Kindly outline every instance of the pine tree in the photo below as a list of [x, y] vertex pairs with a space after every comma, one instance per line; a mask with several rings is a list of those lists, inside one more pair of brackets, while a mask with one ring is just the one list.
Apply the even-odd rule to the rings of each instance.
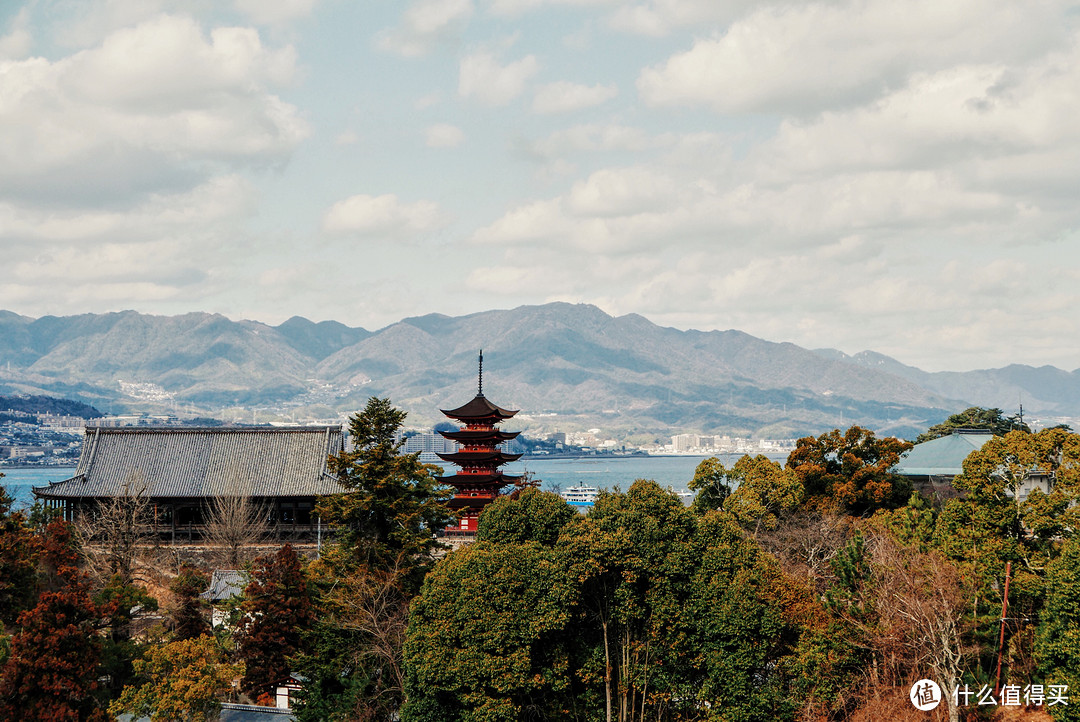
[[405, 412], [392, 407], [389, 400], [372, 397], [362, 412], [350, 419], [350, 434], [355, 449], [330, 457], [328, 465], [348, 492], [323, 498], [318, 510], [323, 519], [337, 526], [342, 551], [356, 563], [383, 570], [406, 565], [419, 567], [428, 562], [437, 544], [432, 536], [454, 518], [445, 502], [452, 492], [439, 486], [434, 473], [435, 467], [421, 463], [417, 454], [401, 454], [404, 441], [395, 440], [406, 416]]

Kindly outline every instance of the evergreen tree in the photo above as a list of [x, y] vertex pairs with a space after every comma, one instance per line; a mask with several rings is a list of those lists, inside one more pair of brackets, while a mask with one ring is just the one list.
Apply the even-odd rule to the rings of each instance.
[[[400, 453], [405, 440], [396, 440], [407, 413], [393, 408], [388, 399], [372, 397], [362, 411], [351, 418], [349, 427], [353, 449], [330, 457], [328, 464], [330, 471], [337, 476], [347, 493], [324, 497], [318, 508], [319, 515], [337, 528], [340, 548], [348, 559], [372, 569], [385, 569], [405, 565], [419, 568], [429, 561], [437, 545], [433, 536], [454, 518], [445, 502], [453, 492], [439, 485], [434, 473], [437, 467], [420, 463], [418, 454]], [[418, 585], [423, 572], [415, 576], [414, 583]]]
[[703, 514], [711, 510], [719, 509], [732, 492], [733, 483], [728, 471], [716, 457], [710, 457], [701, 461], [696, 468], [693, 478], [688, 484], [688, 488], [696, 493], [692, 506], [699, 513]]
[[[783, 576], [775, 562], [756, 547], [729, 515], [715, 511], [699, 516], [653, 482], [638, 480], [626, 493], [603, 492], [583, 521], [565, 525], [551, 548], [532, 541], [479, 541], [442, 559], [428, 576], [411, 609], [405, 652], [407, 699], [401, 715], [406, 722], [513, 721], [524, 719], [643, 720], [722, 719], [736, 721], [793, 718], [799, 708], [791, 693], [801, 674], [827, 672], [830, 685], [837, 675], [807, 653], [798, 658], [800, 640], [820, 609], [807, 591]], [[814, 681], [799, 688], [807, 698], [820, 694]]]
[[554, 546], [562, 530], [569, 524], [576, 522], [581, 517], [576, 509], [568, 504], [559, 495], [528, 488], [498, 498], [484, 509], [479, 519], [476, 540], [507, 544], [533, 541], [545, 546]]
[[453, 492], [437, 484], [436, 467], [419, 462], [419, 454], [402, 454], [403, 441], [396, 441], [406, 415], [384, 399], [372, 397], [361, 412], [349, 419], [352, 449], [330, 457], [328, 465], [347, 492], [322, 498], [316, 511], [336, 528], [338, 539], [309, 570], [316, 591], [319, 620], [305, 637], [306, 654], [297, 657], [296, 669], [307, 679], [296, 710], [299, 720], [352, 719], [393, 720], [402, 701], [401, 644], [408, 607], [439, 547], [434, 536], [454, 518], [445, 502]]
[[[1074, 537], [1065, 544], [1060, 556], [1048, 566], [1046, 600], [1037, 634], [1036, 651], [1040, 664], [1040, 670], [1044, 676], [1047, 684], [1066, 685], [1073, 696], [1080, 687], [1080, 539]], [[1057, 710], [1058, 705], [1049, 709], [1056, 720], [1080, 720], [1080, 706], [1071, 701], [1068, 706]]]
[[204, 615], [205, 604], [200, 595], [205, 592], [209, 585], [209, 577], [199, 569], [185, 564], [170, 585], [170, 590], [174, 596], [174, 606], [172, 614], [174, 640], [194, 639], [211, 632], [211, 628]]
[[255, 700], [273, 693], [275, 688], [288, 680], [291, 672], [290, 659], [298, 653], [302, 635], [311, 625], [314, 619], [313, 609], [300, 559], [292, 547], [286, 543], [276, 554], [260, 558], [253, 567], [242, 607], [244, 615], [239, 632], [238, 652], [247, 667], [240, 688]]
[[950, 435], [955, 430], [961, 428], [990, 430], [994, 435], [1002, 436], [1011, 431], [1021, 431], [1025, 433], [1031, 433], [1030, 428], [1017, 416], [1005, 417], [1003, 411], [998, 408], [971, 407], [963, 411], [952, 415], [944, 422], [934, 425], [917, 437], [915, 443], [921, 443], [941, 437]]

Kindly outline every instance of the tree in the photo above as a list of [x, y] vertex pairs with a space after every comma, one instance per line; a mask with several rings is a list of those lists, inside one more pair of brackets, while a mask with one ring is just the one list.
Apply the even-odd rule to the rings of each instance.
[[238, 472], [234, 472], [229, 478], [221, 492], [212, 499], [207, 512], [205, 538], [208, 544], [217, 548], [222, 562], [227, 569], [238, 569], [253, 556], [252, 550], [267, 538], [269, 533], [268, 510], [262, 505], [258, 504], [250, 494], [251, 484], [243, 482]]
[[852, 426], [845, 433], [835, 429], [816, 438], [810, 437], [800, 438], [787, 460], [786, 467], [794, 471], [802, 483], [806, 493], [806, 503], [815, 507], [859, 515], [878, 509], [900, 506], [906, 501], [911, 491], [910, 483], [903, 478], [889, 473], [889, 469], [897, 463], [902, 453], [912, 448], [912, 444], [892, 437], [877, 439], [873, 432], [858, 426]]
[[439, 545], [433, 537], [455, 517], [445, 503], [453, 492], [439, 485], [432, 466], [420, 463], [418, 454], [401, 454], [402, 442], [395, 441], [406, 415], [384, 399], [370, 398], [364, 409], [349, 420], [352, 450], [330, 457], [328, 466], [338, 477], [347, 492], [322, 498], [316, 512], [338, 529], [338, 543], [325, 550], [309, 570], [319, 609], [318, 621], [303, 638], [308, 653], [297, 657], [296, 670], [307, 678], [298, 708], [300, 719], [392, 719], [402, 702], [401, 643], [409, 602], [414, 597]]
[[375, 569], [387, 569], [399, 564], [399, 558], [419, 571], [414, 580], [417, 586], [422, 575], [421, 568], [431, 560], [431, 554], [438, 547], [433, 535], [453, 520], [454, 516], [444, 502], [452, 495], [451, 490], [440, 486], [434, 474], [437, 467], [420, 463], [418, 454], [401, 454], [404, 441], [394, 441], [407, 414], [392, 407], [389, 400], [371, 397], [364, 410], [350, 419], [350, 434], [354, 450], [329, 457], [328, 466], [347, 492], [321, 498], [317, 511], [323, 519], [337, 526], [341, 547], [353, 561]]
[[200, 595], [206, 591], [209, 585], [209, 577], [199, 569], [185, 564], [171, 583], [169, 588], [174, 597], [172, 616], [174, 639], [180, 640], [194, 639], [211, 632], [211, 628], [206, 619], [203, 611], [205, 604]]
[[289, 659], [299, 652], [302, 633], [310, 626], [314, 618], [312, 605], [300, 559], [291, 546], [286, 544], [276, 554], [260, 558], [252, 569], [250, 582], [245, 590], [245, 599], [242, 605], [244, 615], [238, 635], [238, 654], [245, 662], [246, 668], [240, 688], [255, 700], [272, 692], [278, 685], [288, 680], [291, 672]]
[[876, 689], [906, 685], [922, 676], [931, 676], [945, 691], [945, 707], [951, 722], [958, 720], [958, 710], [951, 691], [964, 672], [967, 659], [961, 637], [965, 604], [965, 587], [957, 567], [936, 550], [920, 551], [917, 547], [901, 545], [884, 533], [873, 531], [866, 535], [856, 530], [849, 543], [832, 562], [837, 578], [824, 595], [830, 612], [843, 623], [850, 645], [859, 650], [863, 659], [862, 667], [869, 671], [866, 687]]
[[497, 543], [522, 543], [533, 541], [545, 546], [554, 546], [562, 529], [580, 518], [580, 514], [557, 494], [531, 488], [498, 498], [484, 509], [479, 519], [476, 541], [491, 541]]
[[[1059, 557], [1050, 564], [1047, 571], [1046, 600], [1036, 638], [1036, 651], [1039, 661], [1040, 671], [1048, 684], [1067, 685], [1070, 691], [1080, 689], [1080, 539], [1074, 537], [1065, 544]], [[1059, 710], [1056, 705], [1052, 710], [1056, 720], [1080, 720], [1080, 713], [1073, 702], [1067, 707]]]
[[535, 542], [490, 543], [478, 541], [451, 554], [428, 575], [410, 614], [408, 640], [405, 646], [408, 696], [400, 718], [407, 722], [446, 722], [465, 719], [513, 722], [524, 719], [554, 719], [562, 716], [568, 702], [569, 674], [567, 654], [561, 643], [569, 619], [571, 584], [556, 562], [554, 551]]
[[10, 655], [0, 674], [0, 719], [105, 720], [96, 695], [98, 691], [97, 677], [102, 645], [95, 631], [100, 613], [90, 598], [86, 576], [77, 568], [78, 556], [69, 522], [56, 520], [45, 529], [41, 547], [41, 559], [47, 571], [45, 579], [48, 585], [33, 608], [22, 612], [16, 622], [17, 630], [11, 640]]
[[963, 411], [952, 415], [944, 422], [934, 425], [917, 437], [915, 443], [921, 443], [941, 437], [950, 435], [954, 430], [962, 428], [969, 429], [981, 429], [990, 430], [994, 435], [1002, 436], [1011, 431], [1020, 431], [1031, 434], [1030, 428], [1017, 416], [1005, 417], [1003, 411], [998, 408], [971, 407]]
[[34, 539], [25, 513], [10, 511], [14, 501], [4, 488], [0, 486], [0, 624], [10, 626], [21, 612], [33, 604], [36, 574], [35, 549]]
[[699, 513], [703, 514], [708, 511], [720, 508], [731, 493], [733, 484], [728, 472], [717, 457], [710, 457], [701, 461], [695, 469], [694, 477], [688, 484], [688, 488], [696, 493], [692, 506]]
[[84, 546], [95, 545], [98, 553], [86, 554], [86, 560], [90, 573], [103, 583], [118, 574], [123, 584], [132, 584], [136, 578], [136, 566], [140, 550], [151, 533], [150, 524], [152, 520], [146, 482], [140, 474], [134, 473], [127, 478], [118, 494], [98, 501], [92, 512], [80, 516], [76, 521], [76, 528]]
[[728, 474], [737, 484], [736, 488], [724, 502], [723, 508], [732, 513], [744, 528], [752, 529], [755, 537], [762, 528], [771, 530], [776, 528], [780, 516], [797, 508], [802, 501], [805, 493], [802, 483], [794, 472], [761, 455], [754, 457], [746, 455], [739, 459]]
[[[706, 720], [721, 712], [724, 720], [792, 719], [798, 707], [789, 693], [801, 673], [825, 670], [824, 663], [795, 665], [794, 655], [817, 607], [807, 588], [784, 576], [775, 562], [750, 541], [729, 515], [715, 510], [701, 517], [685, 507], [677, 496], [652, 482], [639, 480], [626, 492], [602, 492], [586, 518], [564, 527], [552, 548], [530, 541], [479, 541], [444, 558], [434, 567], [412, 607], [405, 650], [407, 697], [402, 720], [503, 720], [568, 718], [582, 720]], [[815, 681], [801, 688], [811, 699], [819, 694]]]
[[330, 719], [395, 720], [404, 698], [404, 677], [402, 654], [410, 597], [403, 590], [405, 572], [399, 569], [375, 570], [359, 567], [328, 585], [321, 599], [318, 617], [303, 641], [305, 652], [296, 659], [296, 666], [306, 679], [296, 707], [297, 718], [303, 722], [319, 722]]
[[111, 715], [130, 714], [134, 718], [147, 716], [154, 722], [178, 720], [184, 722], [204, 722], [215, 718], [221, 699], [232, 687], [233, 680], [244, 674], [244, 666], [225, 663], [215, 640], [207, 635], [198, 638], [177, 640], [167, 644], [149, 647], [142, 659], [136, 660], [135, 669], [143, 683], [125, 688], [120, 697], [108, 706]]

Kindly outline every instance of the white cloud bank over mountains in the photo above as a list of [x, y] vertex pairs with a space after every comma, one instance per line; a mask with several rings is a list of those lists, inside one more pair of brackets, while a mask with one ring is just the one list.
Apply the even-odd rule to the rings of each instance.
[[312, 0], [219, 4], [196, 0], [94, 0], [72, 12], [68, 0], [27, 0], [0, 12], [0, 251], [0, 307], [32, 315], [135, 308], [162, 313], [208, 310], [275, 321], [297, 313], [375, 327], [412, 313], [458, 313], [553, 300], [581, 301], [683, 327], [739, 328], [757, 336], [855, 352], [869, 347], [930, 369], [986, 367], [1014, 362], [1080, 367], [1080, 325], [1075, 310], [1080, 261], [1077, 198], [1080, 182], [1080, 24], [1068, 3], [1037, 0], [1020, 5], [949, 1], [754, 2], [554, 0], [423, 0], [361, 8]]

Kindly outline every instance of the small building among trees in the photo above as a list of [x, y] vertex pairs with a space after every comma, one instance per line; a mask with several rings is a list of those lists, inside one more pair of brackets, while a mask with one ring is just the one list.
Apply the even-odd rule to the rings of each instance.
[[52, 507], [62, 509], [65, 520], [73, 520], [83, 513], [92, 514], [112, 499], [128, 497], [144, 500], [155, 531], [171, 540], [202, 538], [210, 523], [264, 524], [271, 535], [283, 539], [316, 533], [315, 501], [318, 496], [342, 492], [342, 486], [327, 469], [328, 456], [342, 452], [344, 435], [338, 426], [307, 427], [255, 427], [155, 428], [151, 427], [87, 428], [79, 462], [73, 478], [34, 488], [34, 495]]

